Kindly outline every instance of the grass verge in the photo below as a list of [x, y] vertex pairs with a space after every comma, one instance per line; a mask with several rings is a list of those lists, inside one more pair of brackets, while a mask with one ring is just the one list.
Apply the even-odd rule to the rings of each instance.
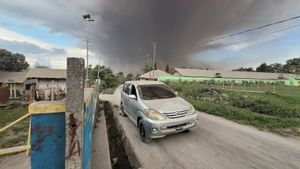
[[180, 95], [190, 102], [197, 110], [216, 115], [221, 116], [233, 121], [240, 123], [254, 126], [262, 130], [266, 130], [284, 135], [300, 136], [300, 88], [294, 87], [289, 87], [287, 91], [282, 89], [286, 88], [281, 86], [282, 90], [276, 94], [272, 93], [251, 93], [228, 91], [198, 85], [197, 82], [191, 82], [187, 83], [181, 82], [173, 82], [169, 84], [174, 90], [178, 91]]
[[[16, 124], [10, 128], [1, 133], [0, 134], [0, 148], [7, 148], [16, 146], [25, 145], [27, 141], [27, 135], [29, 122], [29, 118], [26, 119]], [[24, 115], [28, 112], [28, 110], [27, 106], [21, 105], [12, 105], [6, 108], [0, 108], [0, 128], [2, 128]]]

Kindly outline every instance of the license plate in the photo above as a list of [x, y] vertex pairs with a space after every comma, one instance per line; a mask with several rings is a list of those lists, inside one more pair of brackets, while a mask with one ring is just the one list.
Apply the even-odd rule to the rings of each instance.
[[183, 127], [181, 127], [177, 128], [174, 130], [179, 131], [183, 130]]

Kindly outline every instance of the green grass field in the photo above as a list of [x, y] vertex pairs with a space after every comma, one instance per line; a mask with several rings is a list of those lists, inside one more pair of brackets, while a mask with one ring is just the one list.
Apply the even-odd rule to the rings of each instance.
[[[7, 148], [21, 145], [25, 145], [27, 141], [27, 135], [29, 122], [29, 118], [26, 119], [16, 124], [10, 128], [0, 134], [0, 148]], [[4, 127], [10, 123], [24, 115], [28, 112], [28, 110], [27, 106], [19, 105], [13, 105], [8, 108], [0, 108], [0, 128]]]
[[205, 85], [195, 82], [172, 82], [168, 84], [183, 97], [193, 104], [197, 110], [224, 117], [233, 121], [240, 123], [254, 126], [262, 130], [266, 130], [278, 133], [284, 135], [289, 135], [300, 136], [300, 88], [298, 87], [276, 86], [276, 94], [270, 91], [263, 93], [242, 91], [244, 90], [236, 91], [232, 91], [217, 85]]

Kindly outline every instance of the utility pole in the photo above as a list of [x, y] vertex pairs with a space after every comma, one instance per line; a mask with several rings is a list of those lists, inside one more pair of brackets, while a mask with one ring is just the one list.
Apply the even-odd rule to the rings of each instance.
[[152, 68], [153, 66], [153, 70], [152, 73], [153, 71], [152, 75], [153, 73], [152, 80], [154, 80], [154, 73], [156, 58], [156, 41], [151, 41], [151, 42], [153, 46], [153, 63]]
[[100, 85], [100, 55], [99, 57], [99, 62], [97, 76], [97, 80]]
[[151, 70], [150, 59], [150, 55], [147, 55], [148, 64], [147, 62], [148, 66], [148, 69], [150, 77], [149, 75], [150, 80], [151, 78]]
[[88, 84], [89, 79], [88, 75], [89, 77], [89, 72], [88, 74], [89, 70], [88, 58], [89, 54], [88, 53], [89, 47], [88, 42], [89, 44], [88, 39], [88, 24], [87, 27], [87, 44], [86, 59], [86, 80]]
[[147, 70], [149, 73], [149, 77], [151, 80], [151, 70], [150, 59], [150, 55], [148, 54], [144, 56], [144, 58], [145, 56], [147, 60], [147, 64], [148, 70]]

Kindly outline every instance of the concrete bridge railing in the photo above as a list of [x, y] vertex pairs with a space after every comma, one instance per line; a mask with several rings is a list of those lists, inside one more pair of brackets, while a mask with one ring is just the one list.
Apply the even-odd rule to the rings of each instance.
[[94, 120], [98, 99], [98, 94], [97, 86], [94, 88], [84, 88], [84, 60], [79, 58], [67, 58], [67, 94], [65, 102], [44, 102], [34, 103], [29, 106], [30, 112], [46, 112], [42, 114], [32, 117], [31, 128], [31, 161], [32, 169], [82, 169], [91, 169], [92, 142], [94, 125]]
[[30, 117], [28, 146], [19, 147], [18, 151], [30, 150], [31, 169], [91, 169], [92, 142], [93, 138], [94, 120], [98, 99], [98, 93], [97, 86], [94, 88], [84, 88], [84, 60], [80, 58], [67, 58], [67, 95], [65, 100], [61, 101], [50, 101], [36, 102], [29, 105], [28, 111], [29, 113], [12, 123], [2, 129], [3, 131], [22, 120], [26, 118]]

